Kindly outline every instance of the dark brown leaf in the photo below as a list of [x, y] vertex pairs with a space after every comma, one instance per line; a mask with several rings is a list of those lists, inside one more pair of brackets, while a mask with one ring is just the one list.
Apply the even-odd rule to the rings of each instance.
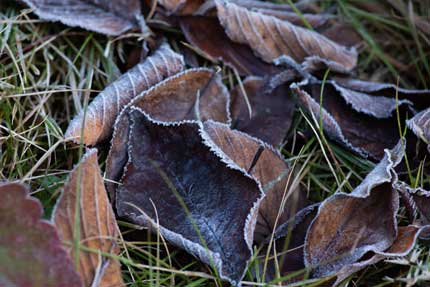
[[148, 32], [141, 10], [140, 0], [114, 0], [116, 1], [105, 0], [22, 0], [32, 8], [37, 15], [43, 19], [54, 21], [59, 21], [70, 26], [76, 26], [103, 34], [112, 35], [119, 35], [133, 28], [139, 28], [144, 32]]
[[205, 57], [215, 62], [220, 61], [237, 70], [240, 75], [261, 75], [261, 76], [277, 72], [281, 69], [273, 65], [266, 63], [254, 55], [251, 49], [245, 45], [232, 42], [227, 36], [216, 18], [199, 16], [186, 16], [178, 18], [182, 30], [187, 40], [191, 45], [196, 47], [201, 50]]
[[127, 218], [137, 224], [150, 227], [159, 232], [165, 239], [178, 246], [216, 268], [219, 276], [235, 285], [239, 284], [251, 255], [251, 247], [258, 206], [262, 193], [256, 181], [243, 173], [241, 168], [214, 151], [215, 147], [202, 142], [198, 123], [193, 121], [179, 122], [161, 122], [152, 120], [142, 111], [134, 106], [127, 109], [130, 129], [128, 146], [122, 147], [128, 150], [128, 162], [116, 193], [116, 207], [119, 216]]
[[84, 115], [86, 116], [83, 131], [83, 143], [87, 145], [94, 145], [99, 142], [108, 138], [111, 134], [116, 117], [124, 106], [140, 93], [168, 77], [173, 75], [183, 70], [184, 66], [183, 57], [171, 50], [168, 44], [164, 43], [154, 54], [148, 57], [141, 63], [134, 67], [104, 89], [89, 105], [85, 115], [84, 111], [80, 111], [71, 122], [65, 134], [66, 138], [72, 139], [75, 143], [79, 143]]
[[[232, 128], [240, 130], [264, 141], [276, 147], [281, 144], [291, 125], [292, 120], [296, 104], [287, 86], [283, 84], [270, 92], [265, 90], [265, 82], [262, 78], [254, 77], [249, 77], [243, 81], [243, 85], [246, 95], [244, 95], [239, 84], [232, 92], [231, 114], [232, 116]], [[246, 101], [246, 97], [249, 101], [250, 107]]]
[[0, 265], [0, 286], [35, 287], [47, 287], [62, 286], [79, 287], [83, 286], [78, 274], [74, 270], [72, 262], [63, 248], [55, 228], [50, 222], [41, 219], [43, 211], [42, 207], [38, 200], [28, 195], [28, 190], [22, 185], [14, 183], [0, 183], [0, 228], [1, 232], [0, 239], [1, 256]]
[[369, 156], [374, 159], [380, 159], [383, 155], [384, 148], [393, 148], [399, 139], [399, 135], [397, 120], [395, 112], [397, 105], [409, 107], [410, 102], [406, 100], [401, 100], [397, 102], [392, 98], [372, 96], [359, 92], [341, 87], [335, 81], [327, 81], [324, 86], [322, 97], [322, 108], [320, 108], [321, 92], [322, 82], [311, 80], [307, 80], [299, 84], [293, 84], [291, 87], [298, 97], [300, 102], [314, 117], [319, 123], [320, 117], [320, 109], [322, 112], [322, 118], [323, 128], [328, 136], [344, 145], [352, 150], [365, 157]]
[[[97, 160], [97, 149], [92, 149], [86, 153], [80, 163], [73, 169], [58, 201], [53, 213], [53, 221], [59, 233], [62, 240], [66, 242], [73, 242], [74, 238], [76, 206], [76, 201], [79, 200], [80, 236], [80, 245], [92, 251], [86, 251], [82, 249], [79, 252], [79, 259], [78, 272], [85, 286], [98, 286], [102, 287], [115, 286], [125, 286], [122, 279], [121, 270], [119, 262], [109, 257], [106, 257], [102, 254], [110, 254], [113, 256], [117, 256], [119, 252], [119, 246], [117, 245], [118, 235], [118, 228], [112, 208], [109, 202]], [[69, 248], [70, 255], [73, 259], [75, 252], [74, 248]]]
[[397, 192], [392, 186], [397, 179], [393, 169], [403, 158], [403, 144], [399, 142], [392, 151], [385, 150], [385, 156], [382, 160], [350, 194], [340, 193], [335, 194], [324, 201], [321, 205], [318, 212], [307, 233], [305, 248], [305, 265], [313, 268], [313, 273], [315, 277], [327, 276], [336, 273], [344, 266], [356, 263], [366, 252], [383, 252], [392, 245], [397, 235], [397, 223], [396, 216], [399, 205], [399, 200]]
[[245, 172], [250, 174], [260, 183], [265, 194], [260, 206], [258, 219], [254, 237], [256, 242], [260, 243], [276, 229], [276, 227], [282, 224], [286, 221], [306, 204], [306, 194], [302, 192], [296, 183], [289, 167], [280, 154], [274, 148], [259, 140], [241, 132], [230, 129], [227, 125], [210, 121], [203, 123], [202, 136], [209, 145], [217, 147], [218, 152], [225, 158], [227, 158]]
[[229, 38], [236, 42], [249, 45], [255, 54], [270, 64], [277, 58], [281, 56], [289, 56], [297, 62], [302, 63], [306, 70], [313, 70], [316, 68], [320, 68], [321, 64], [339, 72], [349, 72], [356, 66], [357, 56], [355, 49], [349, 49], [334, 42], [317, 33], [278, 19], [274, 17], [251, 11], [232, 3], [219, 0], [215, 0], [217, 7], [218, 17]]
[[[198, 117], [202, 120], [212, 119], [222, 122], [230, 123], [230, 117], [228, 109], [230, 99], [227, 89], [222, 83], [220, 75], [208, 69], [202, 68], [197, 69], [191, 69], [170, 78], [153, 87], [134, 99], [129, 105], [143, 110], [158, 121], [165, 121], [180, 122], [184, 120], [194, 120]], [[110, 150], [107, 160], [106, 177], [110, 180], [106, 186], [113, 201], [116, 187], [116, 183], [120, 178], [124, 167], [128, 159], [126, 149], [129, 132], [128, 117], [127, 113], [123, 113], [116, 122]], [[195, 109], [198, 102], [199, 110]]]

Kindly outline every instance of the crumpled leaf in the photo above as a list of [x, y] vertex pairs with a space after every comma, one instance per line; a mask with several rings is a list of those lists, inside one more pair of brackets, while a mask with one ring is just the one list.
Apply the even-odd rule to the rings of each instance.
[[[246, 97], [239, 85], [232, 91], [232, 101], [231, 105], [232, 123], [232, 128], [240, 130], [264, 141], [276, 147], [281, 144], [291, 125], [296, 104], [286, 85], [282, 85], [271, 91], [266, 91], [265, 82], [262, 78], [256, 77], [249, 77], [243, 81], [243, 87], [246, 93]], [[250, 108], [249, 108], [245, 98], [249, 99]]]
[[224, 30], [216, 18], [199, 16], [184, 16], [178, 18], [182, 30], [187, 40], [193, 46], [197, 47], [203, 54], [207, 58], [215, 62], [222, 61], [227, 65], [237, 70], [240, 75], [261, 75], [261, 76], [278, 72], [280, 69], [273, 65], [266, 63], [254, 55], [252, 51], [248, 46], [241, 44], [232, 42], [226, 35]]
[[14, 286], [23, 287], [27, 286], [38, 287], [47, 287], [62, 286], [81, 287], [82, 283], [78, 275], [74, 270], [72, 262], [63, 248], [55, 228], [50, 222], [41, 219], [43, 211], [42, 207], [39, 201], [28, 195], [29, 191], [23, 185], [15, 183], [0, 183], [0, 228], [1, 232], [0, 239], [0, 286]]
[[406, 89], [398, 87], [394, 84], [386, 83], [371, 82], [348, 78], [342, 78], [338, 77], [334, 80], [341, 86], [345, 88], [359, 92], [364, 93], [375, 96], [383, 96], [389, 98], [396, 98], [396, 93], [399, 100], [408, 100], [413, 103], [415, 108], [420, 110], [426, 108], [430, 106], [430, 90], [422, 90]]
[[421, 226], [410, 225], [406, 226], [398, 226], [398, 233], [396, 238], [392, 245], [386, 250], [382, 252], [378, 252], [374, 253], [367, 259], [362, 260], [353, 264], [345, 266], [338, 271], [336, 280], [332, 286], [338, 286], [340, 283], [351, 275], [366, 267], [379, 262], [387, 258], [394, 257], [402, 257], [408, 255], [412, 250], [415, 245], [417, 240], [421, 233], [430, 231], [428, 226]]
[[[230, 123], [229, 105], [230, 97], [226, 87], [222, 83], [220, 75], [209, 69], [201, 68], [196, 69], [190, 69], [167, 79], [136, 97], [128, 106], [133, 106], [143, 110], [156, 120], [161, 121], [180, 122], [184, 120], [194, 120], [198, 119], [205, 120], [212, 119], [221, 122]], [[111, 181], [107, 183], [107, 189], [112, 199], [114, 198], [115, 182], [120, 179], [124, 167], [128, 159], [126, 149], [129, 133], [129, 122], [128, 115], [125, 111], [118, 118], [116, 122], [110, 150], [107, 161], [106, 173], [106, 177]], [[199, 108], [196, 109], [197, 102]]]
[[85, 126], [83, 132], [83, 143], [87, 145], [94, 145], [110, 136], [116, 117], [125, 105], [140, 93], [168, 77], [173, 75], [183, 70], [184, 66], [183, 57], [171, 50], [168, 44], [164, 42], [154, 54], [148, 57], [141, 63], [134, 67], [104, 89], [89, 105], [85, 115], [83, 110], [71, 121], [65, 134], [66, 138], [71, 138], [76, 144], [80, 142], [81, 131], [84, 115], [86, 116], [85, 121]]
[[321, 65], [329, 67], [333, 70], [341, 72], [349, 72], [356, 66], [357, 58], [357, 52], [353, 48], [349, 49], [334, 42], [317, 33], [278, 19], [277, 18], [248, 10], [230, 2], [219, 0], [215, 0], [217, 7], [219, 21], [224, 28], [229, 38], [236, 42], [249, 45], [255, 54], [270, 64], [277, 58], [281, 56], [289, 56], [298, 63], [302, 63], [306, 70], [310, 70], [319, 69]]
[[297, 183], [293, 184], [293, 178], [290, 168], [279, 153], [271, 146], [259, 140], [239, 131], [231, 130], [227, 125], [211, 121], [205, 121], [202, 126], [202, 136], [208, 145], [217, 147], [218, 153], [222, 154], [222, 158], [226, 158], [254, 177], [261, 185], [265, 195], [260, 205], [257, 223], [254, 236], [255, 242], [260, 243], [274, 231], [276, 227], [289, 220], [291, 216], [304, 207], [306, 203], [306, 193], [302, 192], [298, 186]]
[[135, 107], [125, 109], [128, 114], [130, 130], [128, 145], [128, 162], [116, 193], [116, 209], [119, 216], [125, 217], [135, 223], [155, 229], [167, 240], [197, 257], [204, 262], [213, 266], [221, 277], [234, 285], [239, 285], [252, 252], [251, 246], [259, 201], [262, 195], [258, 183], [250, 176], [243, 172], [241, 168], [224, 158], [217, 152], [217, 148], [202, 141], [199, 124], [193, 121], [173, 122], [154, 121], [141, 110]]
[[76, 26], [103, 34], [116, 36], [134, 28], [139, 28], [144, 32], [148, 32], [141, 10], [140, 0], [117, 0], [113, 1], [107, 0], [23, 0], [26, 4], [32, 8], [37, 15], [43, 19], [54, 21], [59, 21], [69, 26]]
[[[107, 254], [118, 255], [119, 251], [119, 247], [116, 242], [119, 234], [117, 223], [104, 186], [100, 168], [97, 161], [97, 149], [91, 149], [84, 156], [81, 161], [72, 171], [53, 212], [52, 219], [63, 241], [72, 243], [74, 238], [76, 201], [79, 200], [80, 236], [80, 245], [93, 251], [79, 250], [79, 259], [78, 272], [85, 286], [125, 286], [122, 278], [120, 265], [117, 260], [104, 256], [103, 253]], [[73, 247], [69, 249], [70, 255], [72, 259], [76, 251]]]
[[326, 81], [324, 87], [322, 98], [322, 109], [320, 105], [322, 82], [314, 80], [306, 80], [299, 84], [293, 84], [289, 87], [295, 92], [298, 97], [299, 101], [315, 118], [319, 123], [320, 117], [320, 109], [322, 112], [322, 118], [323, 128], [328, 136], [349, 148], [359, 154], [365, 157], [370, 157], [374, 159], [379, 159], [383, 156], [385, 148], [393, 148], [399, 139], [398, 125], [395, 111], [397, 106], [408, 106], [412, 104], [407, 100], [398, 100], [381, 96], [373, 96], [352, 90], [344, 88], [333, 81]]
[[381, 161], [350, 194], [342, 193], [337, 193], [325, 200], [320, 206], [318, 212], [307, 233], [305, 245], [305, 266], [313, 268], [313, 276], [318, 277], [327, 276], [337, 272], [343, 267], [356, 263], [366, 252], [383, 252], [393, 244], [398, 233], [396, 216], [399, 206], [399, 195], [392, 185], [396, 182], [397, 177], [393, 169], [403, 159], [403, 145], [400, 141], [392, 151], [385, 150], [385, 156]]
[[425, 142], [425, 143], [430, 144], [430, 124], [429, 126], [430, 118], [430, 108], [428, 108], [416, 114], [414, 117], [407, 121], [407, 125], [414, 133], [417, 137]]

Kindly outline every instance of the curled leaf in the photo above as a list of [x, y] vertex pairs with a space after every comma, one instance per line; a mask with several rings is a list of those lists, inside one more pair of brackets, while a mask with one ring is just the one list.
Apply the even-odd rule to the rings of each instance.
[[[305, 81], [299, 84], [291, 84], [291, 89], [295, 92], [299, 99], [299, 101], [314, 117], [318, 122], [322, 116], [323, 129], [330, 137], [363, 156], [379, 159], [383, 156], [383, 149], [394, 147], [399, 139], [397, 120], [394, 113], [398, 105], [409, 107], [410, 102], [406, 100], [397, 101], [394, 99], [381, 96], [373, 96], [341, 87], [335, 82], [329, 81], [325, 82], [324, 88], [321, 81]], [[319, 104], [322, 99], [322, 108]]]
[[105, 0], [57, 0], [53, 1], [43, 0], [23, 0], [26, 4], [30, 6], [39, 17], [52, 21], [59, 21], [70, 26], [76, 26], [93, 31], [109, 35], [119, 35], [133, 28], [141, 28], [143, 33], [148, 31], [141, 10], [140, 0], [117, 0], [113, 1]]
[[[92, 149], [86, 153], [81, 161], [72, 171], [59, 199], [53, 213], [53, 221], [59, 233], [62, 240], [68, 242], [73, 242], [75, 232], [75, 218], [76, 212], [79, 212], [80, 223], [79, 238], [81, 247], [86, 247], [79, 250], [79, 257], [78, 272], [85, 286], [125, 286], [122, 279], [120, 265], [118, 261], [104, 255], [109, 253], [113, 256], [117, 256], [119, 252], [119, 247], [116, 242], [118, 239], [118, 228], [113, 211], [107, 196], [97, 159], [97, 149]], [[76, 253], [75, 248], [70, 248], [70, 256], [73, 257]], [[76, 202], [79, 201], [79, 210], [76, 210]]]
[[274, 73], [280, 70], [276, 66], [266, 63], [254, 55], [252, 51], [248, 46], [241, 44], [232, 42], [228, 37], [216, 18], [199, 16], [186, 16], [178, 18], [182, 30], [187, 40], [191, 45], [196, 47], [203, 53], [205, 57], [213, 61], [222, 61], [227, 65], [237, 70], [240, 75], [265, 75]]
[[63, 248], [55, 227], [49, 222], [41, 219], [43, 211], [42, 207], [38, 200], [29, 196], [27, 188], [20, 184], [12, 183], [0, 183], [0, 228], [1, 232], [0, 239], [0, 248], [1, 252], [0, 259], [0, 286], [15, 286], [22, 287], [29, 286], [46, 287], [62, 286], [81, 287], [82, 283], [78, 275], [74, 270], [72, 262]]
[[407, 124], [410, 129], [416, 134], [418, 138], [424, 141], [425, 143], [430, 144], [430, 128], [429, 124], [430, 120], [430, 108], [428, 108], [418, 113], [411, 119], [407, 121]]
[[265, 195], [260, 205], [258, 218], [254, 236], [256, 242], [261, 242], [267, 237], [273, 233], [277, 226], [281, 225], [305, 205], [306, 201], [306, 194], [302, 192], [298, 186], [293, 182], [291, 170], [280, 154], [274, 148], [267, 144], [244, 133], [230, 129], [227, 125], [211, 121], [207, 121], [203, 124], [202, 135], [208, 145], [215, 146], [220, 154], [251, 175], [261, 184]]
[[217, 7], [219, 21], [224, 28], [229, 38], [236, 42], [249, 45], [255, 54], [270, 64], [277, 58], [281, 56], [289, 56], [297, 62], [302, 63], [306, 69], [311, 70], [322, 63], [333, 70], [343, 72], [349, 72], [356, 66], [357, 56], [355, 49], [349, 49], [334, 42], [317, 33], [294, 25], [286, 21], [279, 20], [277, 18], [248, 10], [230, 2], [225, 2], [221, 0], [215, 0]]
[[238, 286], [251, 256], [251, 247], [259, 199], [262, 195], [258, 183], [251, 177], [246, 175], [239, 166], [215, 154], [216, 147], [203, 143], [199, 130], [199, 124], [191, 120], [177, 123], [154, 121], [142, 111], [134, 106], [127, 109], [130, 129], [128, 145], [128, 162], [116, 193], [116, 208], [119, 216], [127, 218], [136, 224], [151, 227], [162, 235], [165, 239], [189, 252], [216, 269], [220, 277]]
[[366, 252], [383, 252], [393, 244], [397, 235], [397, 223], [396, 216], [399, 205], [398, 195], [393, 185], [397, 178], [393, 169], [403, 158], [403, 145], [399, 142], [392, 151], [385, 150], [385, 156], [381, 161], [350, 194], [337, 193], [327, 199], [321, 204], [316, 217], [312, 223], [307, 233], [305, 245], [305, 265], [312, 268], [315, 277], [327, 276], [337, 272], [344, 266], [356, 263]]
[[[222, 83], [220, 75], [209, 69], [201, 68], [196, 69], [190, 69], [167, 79], [136, 97], [129, 105], [129, 107], [137, 107], [147, 113], [153, 118], [160, 121], [180, 122], [184, 120], [205, 120], [212, 119], [221, 122], [229, 123], [231, 121], [228, 108], [230, 99], [227, 89]], [[117, 184], [116, 183], [120, 178], [124, 167], [128, 159], [126, 149], [130, 129], [129, 124], [128, 113], [124, 111], [118, 118], [116, 122], [110, 150], [107, 161], [106, 176], [110, 181], [106, 185], [112, 200], [113, 198]]]
[[[286, 85], [282, 85], [271, 91], [266, 91], [264, 79], [256, 77], [249, 77], [243, 81], [243, 88], [246, 94], [245, 96], [239, 84], [232, 92], [232, 102], [231, 106], [232, 122], [232, 128], [240, 130], [264, 141], [276, 147], [279, 146], [290, 128], [296, 104]], [[248, 107], [247, 100], [250, 102]]]
[[141, 63], [134, 67], [104, 89], [89, 105], [85, 114], [83, 110], [72, 120], [65, 134], [66, 138], [71, 138], [74, 142], [79, 143], [80, 139], [83, 119], [86, 115], [82, 142], [87, 145], [94, 145], [110, 136], [116, 117], [124, 106], [135, 97], [147, 89], [168, 77], [180, 72], [183, 68], [184, 64], [182, 56], [171, 50], [168, 44], [164, 43], [154, 54], [148, 57]]

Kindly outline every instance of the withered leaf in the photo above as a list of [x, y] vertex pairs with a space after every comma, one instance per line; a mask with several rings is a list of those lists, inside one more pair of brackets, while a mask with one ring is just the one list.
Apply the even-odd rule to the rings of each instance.
[[28, 286], [41, 287], [50, 286], [48, 287], [62, 286], [81, 287], [82, 283], [78, 275], [74, 270], [72, 262], [63, 248], [55, 227], [49, 222], [41, 219], [43, 211], [41, 204], [37, 199], [29, 196], [27, 188], [20, 184], [14, 183], [0, 183], [0, 228], [1, 232], [0, 239], [1, 258], [0, 263], [0, 286], [14, 286], [23, 287]]
[[[107, 257], [102, 254], [110, 254], [113, 256], [117, 256], [119, 252], [119, 246], [117, 245], [118, 235], [118, 228], [113, 211], [108, 199], [107, 193], [104, 187], [103, 180], [97, 160], [97, 149], [92, 149], [85, 154], [81, 161], [72, 171], [65, 185], [61, 195], [54, 210], [52, 219], [59, 233], [62, 240], [66, 242], [73, 242], [75, 226], [76, 202], [79, 201], [80, 235], [80, 245], [92, 251], [87, 251], [82, 248], [79, 252], [79, 257], [78, 272], [85, 286], [125, 286], [122, 279], [120, 265], [118, 261], [112, 258]], [[72, 248], [69, 248], [70, 256], [73, 257], [76, 251]]]
[[128, 110], [130, 131], [128, 145], [128, 162], [116, 193], [116, 208], [119, 216], [127, 218], [136, 224], [151, 227], [158, 232], [167, 240], [199, 258], [204, 262], [216, 268], [220, 277], [235, 285], [239, 284], [251, 255], [251, 247], [259, 200], [262, 194], [256, 181], [242, 172], [240, 167], [216, 154], [215, 147], [203, 142], [199, 130], [199, 124], [193, 121], [175, 122], [163, 122], [151, 120], [142, 110], [131, 106]]
[[141, 63], [134, 67], [104, 89], [89, 105], [85, 114], [83, 110], [79, 112], [71, 122], [65, 134], [66, 138], [71, 138], [76, 144], [80, 142], [81, 131], [84, 115], [86, 116], [82, 142], [87, 145], [94, 145], [110, 136], [116, 117], [124, 106], [135, 97], [145, 90], [165, 79], [183, 70], [184, 66], [183, 57], [171, 50], [167, 43], [163, 43], [159, 49], [152, 55], [148, 57]]
[[249, 45], [256, 55], [269, 63], [281, 56], [289, 56], [297, 62], [302, 63], [306, 70], [312, 70], [316, 68], [320, 68], [321, 64], [339, 72], [349, 72], [356, 66], [357, 58], [357, 52], [353, 48], [349, 49], [334, 42], [317, 33], [278, 19], [274, 17], [251, 11], [232, 3], [219, 0], [215, 0], [217, 7], [218, 17], [229, 38], [236, 42]]
[[113, 1], [107, 0], [56, 0], [52, 1], [48, 0], [22, 0], [32, 8], [37, 15], [43, 19], [54, 21], [59, 21], [70, 26], [76, 26], [103, 34], [112, 35], [118, 35], [134, 28], [141, 29], [143, 33], [148, 30], [141, 12], [140, 0], [117, 0]]
[[[296, 104], [289, 90], [287, 85], [282, 85], [271, 91], [266, 91], [265, 82], [262, 78], [256, 77], [249, 77], [243, 81], [243, 87], [247, 95], [245, 96], [239, 84], [231, 93], [232, 99], [231, 107], [232, 123], [232, 128], [240, 130], [264, 141], [276, 147], [281, 144], [291, 125], [292, 120]], [[246, 97], [249, 101], [250, 110], [246, 101]]]
[[253, 176], [261, 185], [265, 195], [260, 205], [257, 223], [254, 236], [255, 241], [260, 243], [276, 229], [276, 227], [282, 224], [286, 221], [306, 204], [306, 194], [300, 190], [297, 184], [293, 184], [291, 170], [280, 154], [271, 146], [259, 140], [239, 131], [231, 130], [227, 125], [211, 121], [207, 121], [203, 123], [202, 136], [209, 145], [216, 147], [219, 154], [241, 168], [245, 172]]
[[408, 107], [411, 103], [406, 100], [398, 100], [381, 96], [373, 96], [360, 92], [344, 88], [333, 81], [326, 81], [322, 96], [322, 109], [320, 106], [322, 82], [314, 80], [305, 80], [303, 83], [291, 85], [291, 89], [295, 92], [299, 99], [299, 101], [319, 122], [321, 109], [323, 128], [328, 136], [344, 145], [352, 150], [365, 157], [369, 156], [374, 159], [380, 159], [383, 155], [384, 148], [391, 148], [396, 144], [399, 139], [398, 127], [395, 112], [397, 105]]
[[392, 245], [397, 235], [397, 223], [396, 216], [399, 205], [398, 194], [393, 185], [397, 178], [393, 168], [403, 159], [403, 144], [399, 142], [392, 151], [385, 150], [385, 156], [366, 177], [360, 185], [356, 187], [351, 194], [337, 193], [327, 199], [321, 204], [316, 217], [312, 223], [307, 233], [305, 245], [305, 265], [313, 268], [313, 275], [317, 277], [330, 275], [340, 270], [343, 266], [355, 263], [367, 252], [382, 252]]
[[217, 19], [212, 17], [194, 16], [184, 16], [178, 18], [182, 30], [188, 42], [202, 51], [205, 57], [213, 61], [222, 61], [227, 65], [237, 70], [240, 75], [265, 75], [274, 73], [280, 70], [276, 66], [266, 63], [254, 55], [252, 51], [248, 46], [241, 44], [232, 42], [227, 36], [224, 30]]
[[337, 77], [335, 80], [339, 85], [351, 90], [375, 96], [383, 96], [389, 98], [396, 98], [396, 94], [399, 100], [408, 100], [413, 103], [415, 108], [420, 110], [426, 108], [430, 106], [430, 90], [424, 90], [406, 89], [398, 87], [394, 84], [386, 83], [371, 82], [348, 78], [343, 78]]
[[414, 117], [407, 121], [407, 124], [410, 129], [416, 134], [418, 138], [424, 141], [425, 143], [430, 144], [430, 124], [429, 126], [430, 118], [430, 108], [428, 108], [416, 114]]
[[[190, 69], [167, 79], [136, 97], [129, 105], [129, 107], [137, 107], [143, 110], [153, 118], [159, 121], [165, 121], [180, 122], [184, 120], [205, 120], [212, 119], [221, 122], [230, 123], [229, 105], [230, 97], [226, 87], [222, 83], [220, 75], [209, 69], [201, 68], [196, 69]], [[130, 132], [128, 114], [125, 110], [118, 118], [116, 122], [110, 150], [107, 161], [106, 172], [106, 176], [111, 182], [106, 183], [107, 188], [112, 200], [114, 197], [115, 183], [120, 179], [123, 169], [128, 159], [126, 149], [123, 147], [127, 145], [129, 130]]]

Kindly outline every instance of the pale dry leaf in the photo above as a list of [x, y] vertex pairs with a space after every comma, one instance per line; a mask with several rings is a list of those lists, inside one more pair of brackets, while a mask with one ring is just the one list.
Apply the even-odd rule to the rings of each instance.
[[154, 232], [158, 232], [168, 241], [185, 250], [216, 269], [220, 277], [234, 285], [239, 285], [252, 254], [251, 246], [258, 206], [262, 193], [257, 182], [251, 177], [246, 175], [241, 168], [217, 154], [215, 146], [211, 146], [203, 142], [199, 132], [199, 123], [195, 121], [171, 122], [155, 121], [138, 108], [132, 106], [127, 110], [130, 129], [128, 147], [122, 147], [128, 150], [128, 161], [115, 196], [116, 208], [119, 216], [124, 217], [139, 225], [150, 227]]
[[49, 287], [62, 286], [79, 287], [83, 286], [82, 282], [73, 267], [73, 263], [63, 248], [56, 229], [51, 223], [41, 218], [43, 211], [42, 206], [36, 198], [29, 196], [29, 191], [25, 186], [15, 183], [0, 183], [0, 194], [1, 198], [0, 205], [0, 246], [1, 252], [0, 259], [0, 286], [33, 287]]
[[94, 145], [107, 138], [111, 135], [115, 119], [125, 105], [142, 92], [165, 79], [183, 70], [184, 66], [183, 57], [172, 50], [167, 43], [163, 43], [159, 49], [154, 52], [154, 54], [148, 57], [105, 88], [89, 105], [85, 113], [82, 109], [71, 122], [64, 136], [72, 140], [76, 143], [80, 142], [81, 131], [84, 115], [85, 117], [85, 125], [83, 128], [83, 137], [82, 142], [87, 145]]
[[403, 157], [403, 145], [400, 141], [391, 151], [385, 150], [385, 156], [381, 161], [350, 194], [342, 193], [336, 193], [321, 203], [316, 217], [308, 230], [305, 243], [305, 265], [313, 269], [313, 274], [316, 278], [331, 275], [339, 271], [343, 266], [353, 264], [368, 252], [383, 252], [393, 244], [398, 233], [396, 216], [399, 206], [398, 194], [393, 185], [398, 180], [393, 168], [399, 164]]
[[141, 12], [141, 5], [139, 0], [117, 0], [113, 1], [107, 0], [23, 0], [27, 5], [31, 7], [36, 14], [43, 19], [54, 21], [59, 21], [70, 26], [77, 26], [89, 30], [108, 35], [119, 35], [133, 28], [140, 29], [147, 34], [148, 30]]
[[251, 175], [261, 184], [265, 195], [260, 205], [257, 223], [254, 235], [254, 240], [259, 244], [272, 233], [277, 227], [285, 222], [306, 204], [306, 193], [301, 190], [298, 185], [294, 185], [290, 168], [278, 151], [271, 146], [242, 132], [230, 129], [227, 125], [211, 121], [207, 121], [202, 124], [202, 136], [209, 145], [216, 146], [220, 153], [225, 157]]
[[428, 145], [430, 144], [430, 108], [428, 108], [418, 113], [413, 117], [407, 121], [407, 125], [414, 133], [418, 138], [422, 140]]
[[349, 49], [336, 43], [317, 33], [278, 19], [274, 17], [251, 11], [232, 3], [221, 0], [215, 0], [217, 7], [218, 17], [222, 26], [224, 27], [229, 38], [236, 42], [249, 45], [255, 54], [267, 62], [271, 63], [280, 56], [289, 56], [297, 62], [303, 64], [304, 68], [308, 70], [319, 68], [321, 64], [328, 67], [333, 70], [341, 72], [349, 72], [356, 66], [357, 58], [357, 53], [354, 48]]
[[[184, 120], [205, 120], [212, 119], [221, 122], [230, 123], [229, 105], [230, 99], [228, 91], [221, 81], [221, 75], [209, 69], [203, 68], [196, 68], [187, 70], [163, 81], [135, 98], [128, 106], [131, 107], [137, 107], [143, 110], [156, 120], [161, 121], [180, 122]], [[120, 178], [127, 160], [127, 153], [123, 146], [127, 146], [128, 136], [130, 130], [129, 125], [128, 112], [125, 111], [119, 116], [115, 125], [110, 151], [107, 159], [106, 170], [106, 176], [109, 181], [106, 186], [113, 201], [115, 194], [116, 183]]]
[[[110, 257], [106, 257], [105, 254], [109, 254], [113, 256], [118, 256], [119, 248], [117, 244], [119, 233], [117, 223], [104, 186], [100, 168], [97, 161], [97, 149], [90, 149], [83, 157], [80, 162], [71, 172], [53, 212], [52, 219], [63, 241], [71, 243], [74, 238], [76, 206], [76, 201], [79, 201], [80, 235], [80, 245], [88, 249], [86, 250], [81, 249], [79, 253], [79, 259], [78, 272], [85, 286], [98, 286], [102, 287], [115, 286], [125, 286], [122, 279], [120, 264], [116, 259]], [[71, 258], [76, 253], [72, 246], [69, 250]]]

